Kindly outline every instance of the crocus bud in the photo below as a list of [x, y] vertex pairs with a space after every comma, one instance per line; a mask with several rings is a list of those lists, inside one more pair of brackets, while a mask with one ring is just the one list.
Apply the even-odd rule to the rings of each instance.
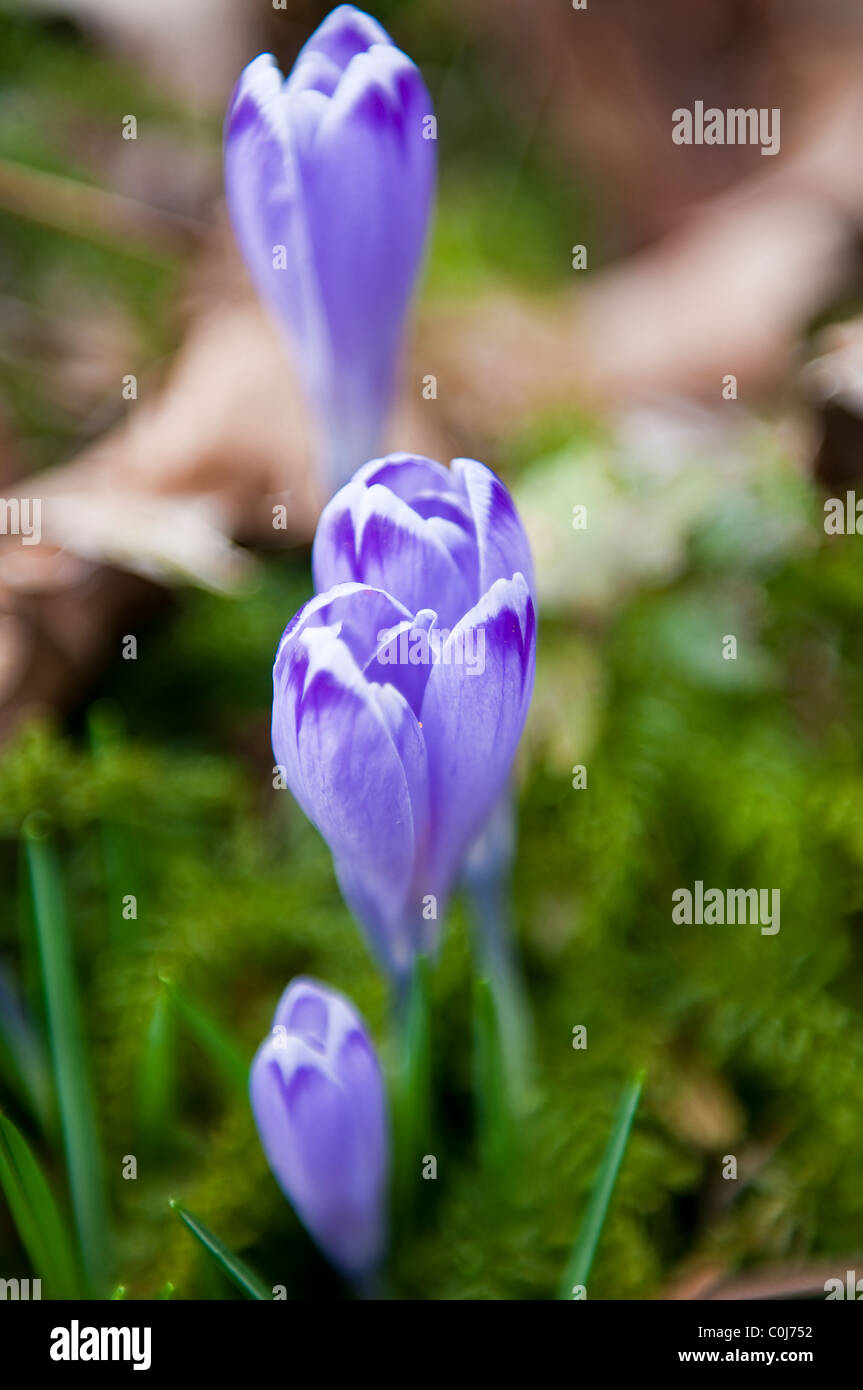
[[228, 204], [237, 239], [260, 296], [289, 330], [299, 368], [319, 425], [329, 487], [338, 487], [375, 449], [391, 397], [403, 322], [419, 266], [433, 199], [436, 163], [433, 107], [420, 72], [374, 19], [348, 4], [334, 10], [303, 47], [286, 81], [270, 55], [260, 55], [245, 69], [234, 92], [225, 124], [225, 176]]
[[535, 602], [532, 558], [527, 537], [509, 492], [499, 478], [479, 461], [458, 458], [447, 468], [425, 457], [396, 454], [365, 464], [325, 507], [318, 524], [313, 551], [313, 570], [316, 589], [320, 592], [344, 581], [356, 581], [382, 588], [413, 612], [429, 605], [447, 626], [453, 626], [500, 579], [510, 579], [519, 572], [526, 580]]
[[[416, 955], [434, 949], [448, 894], [464, 856], [505, 787], [528, 708], [535, 670], [535, 615], [529, 585], [522, 572], [508, 570], [516, 555], [529, 568], [528, 548], [507, 492], [481, 464], [477, 468], [477, 515], [472, 533], [465, 502], [453, 503], [442, 526], [431, 525], [428, 546], [440, 559], [439, 579], [423, 587], [428, 599], [415, 610], [380, 587], [354, 582], [339, 583], [311, 600], [285, 629], [274, 664], [273, 748], [291, 791], [329, 843], [342, 892], [382, 963], [396, 978], [407, 975]], [[367, 559], [374, 550], [380, 576], [415, 601], [414, 558], [399, 526], [382, 526], [369, 538]], [[414, 459], [414, 465], [447, 475], [439, 466]], [[364, 531], [359, 526], [357, 544], [362, 552]], [[445, 506], [438, 492], [433, 505]]]
[[256, 1053], [250, 1076], [251, 1105], [263, 1148], [274, 1176], [309, 1232], [331, 1262], [349, 1278], [369, 1273], [381, 1259], [386, 1240], [386, 1191], [389, 1166], [389, 1134], [384, 1084], [376, 1052], [360, 1017], [346, 997], [309, 978], [295, 978], [284, 992], [274, 1016], [272, 1032]]

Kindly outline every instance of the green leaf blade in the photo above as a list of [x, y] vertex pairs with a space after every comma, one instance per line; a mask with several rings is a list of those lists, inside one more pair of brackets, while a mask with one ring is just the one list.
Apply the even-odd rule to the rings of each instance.
[[38, 1123], [45, 1136], [52, 1134], [56, 1121], [50, 1068], [45, 1047], [10, 979], [0, 969], [0, 1069], [8, 1084]]
[[152, 1145], [162, 1144], [169, 1133], [174, 1084], [172, 1045], [174, 1011], [167, 993], [163, 988], [156, 997], [152, 1015], [143, 1043], [142, 1055], [138, 1075], [138, 1118], [140, 1134]]
[[245, 1093], [248, 1085], [249, 1061], [220, 1025], [213, 1020], [198, 1004], [194, 1002], [169, 979], [163, 976], [161, 980], [173, 1008], [203, 1049], [209, 1055], [231, 1087]]
[[639, 1072], [625, 1087], [615, 1117], [609, 1139], [596, 1175], [575, 1245], [558, 1293], [559, 1300], [571, 1300], [573, 1287], [586, 1285], [625, 1152], [642, 1091], [644, 1072]]
[[186, 1227], [209, 1254], [223, 1274], [235, 1284], [248, 1299], [258, 1301], [272, 1301], [272, 1293], [244, 1262], [235, 1254], [196, 1217], [176, 1201], [171, 1201], [169, 1205]]
[[8, 1117], [0, 1113], [0, 1181], [16, 1230], [38, 1276], [44, 1281], [46, 1295], [54, 1300], [81, 1297], [81, 1283], [72, 1240], [50, 1188], [24, 1137]]
[[72, 1204], [85, 1274], [93, 1293], [105, 1283], [108, 1260], [108, 1219], [101, 1154], [98, 1143], [95, 1110], [87, 1066], [81, 1011], [77, 988], [62, 879], [52, 843], [41, 819], [33, 816], [24, 829], [51, 1056]]

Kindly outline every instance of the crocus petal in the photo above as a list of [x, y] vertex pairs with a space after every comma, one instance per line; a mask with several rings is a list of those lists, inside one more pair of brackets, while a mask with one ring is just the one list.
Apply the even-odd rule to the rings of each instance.
[[[432, 670], [423, 699], [421, 720], [428, 750], [431, 837], [428, 867], [431, 882], [449, 884], [467, 849], [488, 818], [505, 786], [523, 726], [532, 690], [535, 667], [535, 614], [527, 583], [520, 574], [509, 580], [498, 580], [451, 634], [448, 647]], [[484, 633], [484, 670], [473, 675], [454, 657], [468, 629]]]
[[[369, 682], [335, 626], [317, 626], [306, 620], [291, 626], [281, 643], [274, 671], [273, 748], [296, 799], [330, 845], [341, 889], [349, 905], [366, 927], [379, 958], [394, 973], [404, 972], [421, 943], [406, 936], [404, 922], [411, 909], [416, 858], [428, 831], [428, 774], [425, 747], [414, 713], [404, 696], [392, 685]], [[380, 611], [388, 611], [396, 620], [379, 626], [393, 626], [404, 617], [404, 609], [379, 595]], [[328, 597], [331, 609], [345, 606], [346, 596]], [[327, 611], [327, 602], [319, 601], [314, 616]], [[355, 602], [365, 595], [361, 588], [352, 595]]]
[[498, 477], [482, 463], [471, 459], [458, 458], [452, 461], [452, 470], [467, 495], [474, 521], [479, 558], [479, 593], [486, 593], [499, 578], [509, 579], [516, 573], [521, 573], [527, 583], [535, 605], [535, 586], [533, 565], [529, 542], [509, 491]]
[[432, 112], [431, 100], [416, 66], [393, 45], [377, 45], [353, 58], [322, 115], [313, 140], [298, 149], [309, 238], [314, 249], [318, 288], [330, 339], [333, 370], [321, 387], [332, 428], [344, 425], [352, 455], [343, 464], [348, 473], [372, 453], [391, 394], [403, 322], [422, 253], [434, 189], [434, 142], [424, 137], [423, 121]]
[[355, 493], [348, 508], [343, 505], [327, 517], [318, 528], [313, 559], [316, 584], [358, 580], [398, 595], [400, 600], [413, 613], [427, 604], [429, 594], [434, 596], [434, 608], [444, 625], [453, 626], [474, 601], [470, 580], [470, 559], [474, 549], [471, 537], [451, 521], [441, 518], [423, 519], [411, 506], [388, 488], [376, 483]]
[[420, 610], [412, 622], [405, 622], [383, 634], [379, 647], [363, 668], [363, 673], [368, 680], [384, 684], [394, 684], [419, 720], [425, 688], [435, 659], [435, 651], [432, 641], [436, 635], [437, 615], [431, 610]]
[[[264, 53], [247, 66], [236, 86], [225, 124], [225, 178], [227, 199], [235, 234], [252, 278], [261, 297], [291, 329], [295, 342], [302, 347], [297, 362], [316, 379], [325, 371], [329, 356], [329, 339], [315, 282], [314, 256], [304, 212], [300, 173], [284, 101], [282, 76], [272, 56]], [[284, 246], [287, 264], [283, 268], [276, 254], [276, 248]]]
[[281, 640], [279, 652], [288, 640], [296, 637], [301, 630], [310, 627], [337, 628], [339, 634], [348, 646], [358, 665], [362, 666], [379, 645], [378, 634], [384, 629], [412, 617], [410, 610], [386, 592], [363, 583], [348, 582], [330, 587], [326, 592], [320, 592], [303, 607], [287, 626]]
[[385, 30], [373, 17], [351, 5], [345, 4], [338, 6], [330, 12], [300, 50], [297, 61], [298, 65], [311, 55], [322, 54], [343, 72], [354, 56], [365, 51], [374, 44], [391, 44], [391, 40]]
[[420, 493], [446, 492], [452, 488], [452, 479], [448, 468], [434, 460], [423, 456], [404, 453], [394, 453], [384, 458], [373, 460], [357, 471], [352, 482], [367, 487], [379, 484], [385, 486], [404, 500], [410, 502]]
[[359, 468], [354, 475], [330, 500], [321, 513], [314, 541], [312, 559], [313, 573], [316, 589], [322, 592], [342, 582], [357, 579], [356, 535], [353, 513], [361, 507], [364, 493], [371, 486], [379, 484], [393, 492], [395, 496], [409, 502], [415, 491], [424, 488], [430, 491], [443, 490], [449, 485], [448, 471], [438, 463], [420, 456], [397, 454], [385, 459], [375, 459]]

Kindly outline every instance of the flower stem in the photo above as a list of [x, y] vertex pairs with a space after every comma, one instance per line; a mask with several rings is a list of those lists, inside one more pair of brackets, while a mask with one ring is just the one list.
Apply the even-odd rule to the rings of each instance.
[[[498, 870], [491, 868], [484, 872], [469, 871], [464, 878], [477, 929], [475, 945], [478, 976], [488, 981], [492, 996], [499, 1040], [500, 1054], [509, 1107], [514, 1116], [523, 1114], [527, 1106], [534, 1069], [532, 1026], [530, 1011], [514, 947], [507, 878]], [[493, 1108], [490, 1102], [485, 1102], [486, 1111]]]
[[479, 1148], [483, 1166], [502, 1177], [513, 1151], [515, 1136], [514, 1118], [508, 1096], [508, 1085], [503, 1066], [500, 1025], [493, 995], [487, 978], [478, 978], [474, 985], [474, 1087]]
[[394, 1205], [400, 1223], [410, 1221], [416, 1208], [423, 1159], [430, 1143], [431, 1095], [430, 1025], [429, 1008], [429, 964], [426, 957], [417, 957], [411, 976], [399, 985], [395, 997], [395, 1053], [396, 1061], [393, 1103], [396, 1155], [394, 1190]]
[[385, 1278], [379, 1270], [373, 1270], [356, 1278], [353, 1282], [353, 1290], [357, 1300], [366, 1301], [388, 1301], [392, 1299], [393, 1295]]

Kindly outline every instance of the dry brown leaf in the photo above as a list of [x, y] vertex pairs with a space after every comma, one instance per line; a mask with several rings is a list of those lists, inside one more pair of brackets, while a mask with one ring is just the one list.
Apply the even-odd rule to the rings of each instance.
[[541, 300], [524, 295], [497, 294], [437, 310], [428, 317], [422, 370], [435, 372], [458, 432], [472, 431], [486, 450], [523, 422], [525, 415], [579, 404], [600, 408], [661, 393], [693, 394], [719, 402], [725, 374], [736, 375], [740, 398], [751, 402], [784, 382], [797, 359], [801, 334], [812, 317], [829, 304], [857, 269], [857, 231], [863, 219], [863, 165], [857, 156], [863, 101], [856, 74], [838, 78], [829, 106], [821, 107], [807, 139], [774, 170], [764, 171], [694, 209], [680, 226], [645, 251], [597, 273], [565, 293]]
[[36, 12], [67, 15], [124, 56], [141, 64], [160, 82], [167, 82], [188, 105], [222, 105], [242, 65], [252, 57], [259, 23], [255, 6], [232, 0], [149, 0], [144, 4], [137, 0], [24, 0]]
[[753, 145], [675, 146], [670, 138], [672, 111], [698, 97], [721, 108], [740, 105], [782, 109], [782, 150], [809, 136], [846, 69], [850, 79], [859, 68], [863, 21], [856, 0], [748, 0], [662, 0], [609, 0], [577, 12], [568, 4], [537, 6], [534, 0], [467, 0], [465, 11], [479, 53], [493, 55], [492, 78], [509, 95], [514, 123], [535, 124], [541, 118], [547, 157], [558, 157], [565, 178], [570, 170], [596, 190], [607, 237], [618, 251], [630, 251], [675, 227], [689, 206], [715, 196], [769, 163]]
[[749, 1300], [790, 1299], [824, 1294], [826, 1280], [837, 1278], [845, 1279], [847, 1270], [861, 1268], [861, 1255], [836, 1256], [830, 1263], [805, 1264], [801, 1262], [788, 1262], [754, 1271], [736, 1278], [727, 1279], [728, 1262], [720, 1259], [696, 1259], [689, 1262], [675, 1275], [659, 1297], [664, 1300], [744, 1301]]

